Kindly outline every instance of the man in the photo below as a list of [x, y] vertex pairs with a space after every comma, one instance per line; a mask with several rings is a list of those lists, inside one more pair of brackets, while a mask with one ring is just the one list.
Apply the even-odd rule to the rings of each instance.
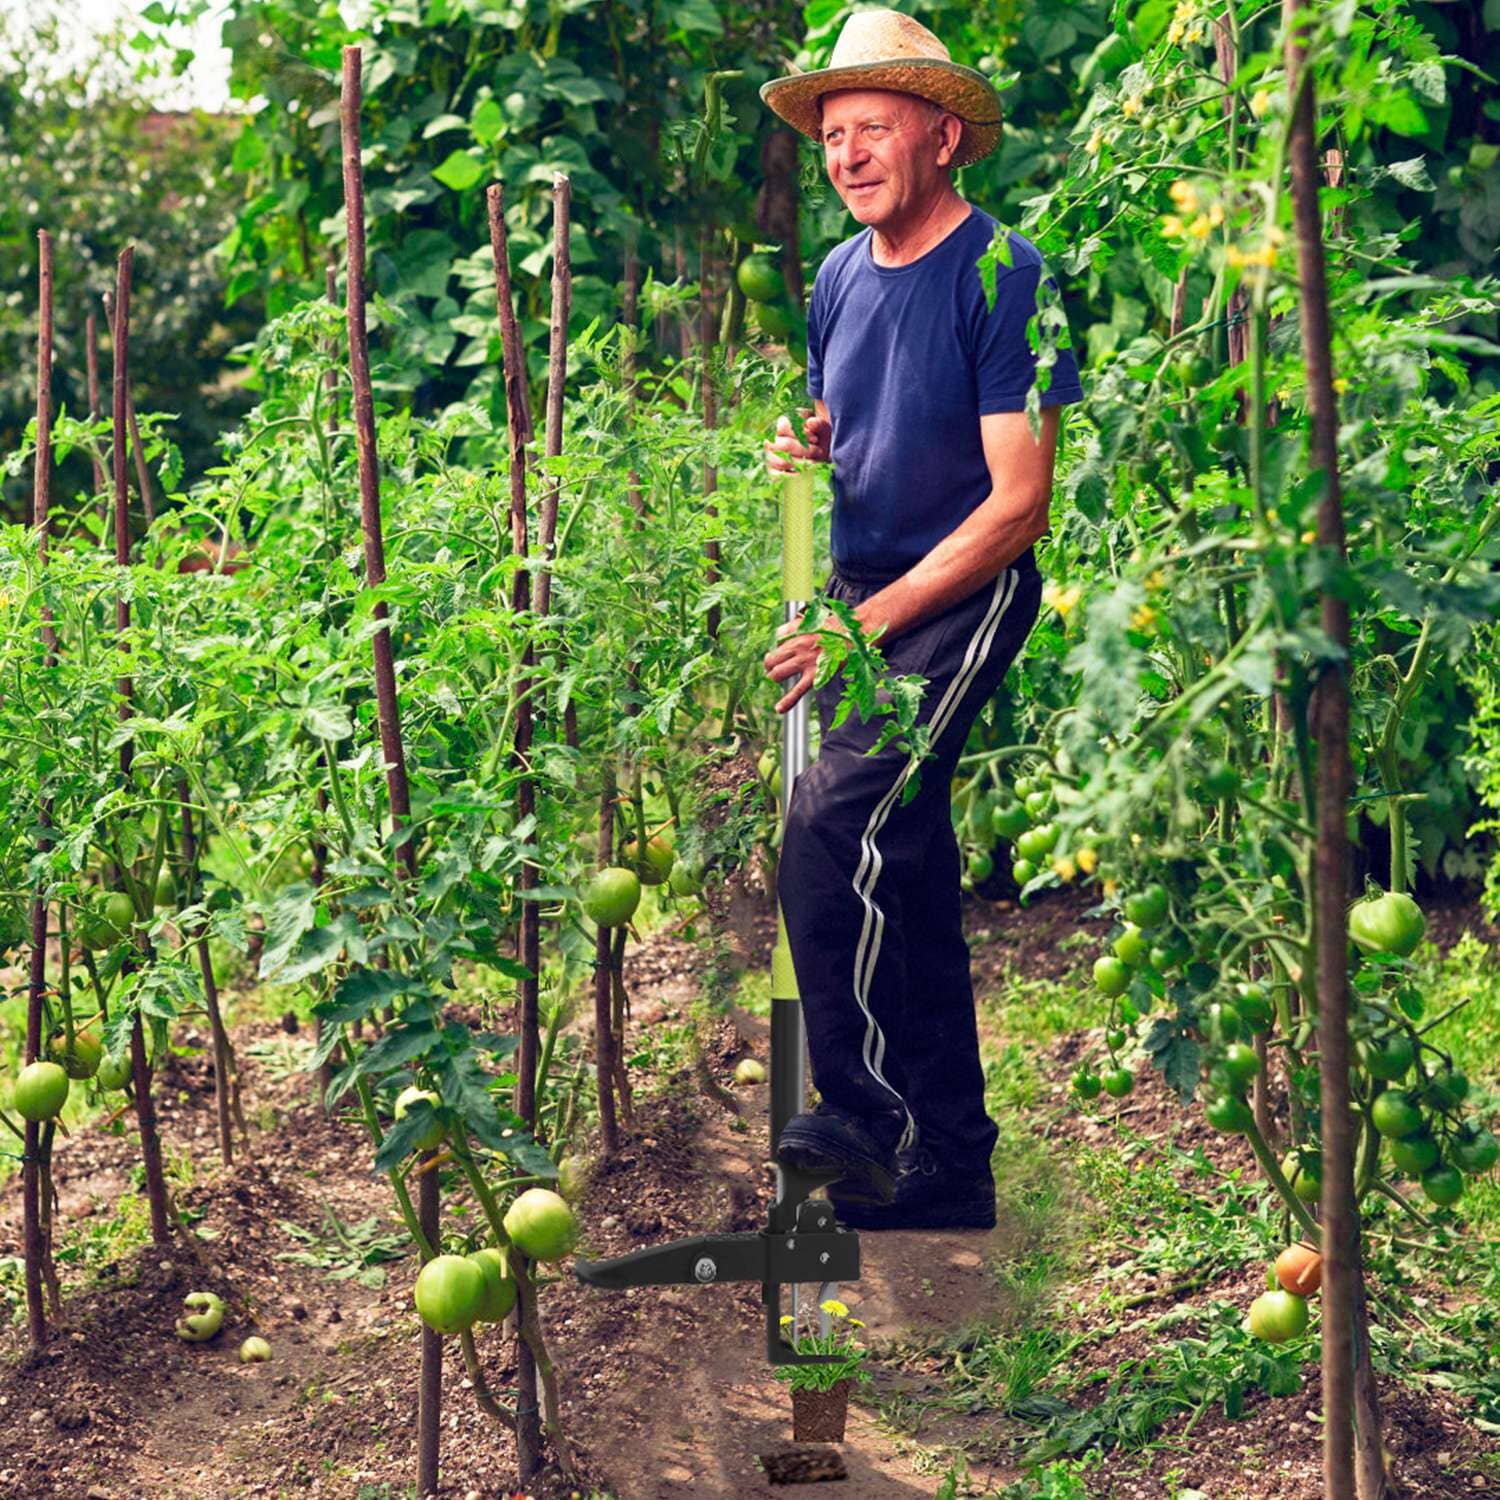
[[[1042, 403], [1041, 440], [1033, 439], [1023, 410], [1037, 367], [1026, 333], [1043, 267], [1036, 249], [1012, 233], [1011, 264], [998, 269], [995, 309], [989, 311], [976, 266], [998, 226], [954, 190], [952, 169], [983, 158], [1000, 139], [999, 100], [983, 75], [953, 63], [934, 34], [904, 14], [866, 10], [846, 22], [827, 70], [771, 81], [761, 91], [770, 108], [823, 145], [828, 177], [863, 231], [834, 249], [818, 271], [808, 313], [808, 387], [817, 407], [799, 441], [785, 417], [766, 449], [768, 468], [785, 472], [796, 460], [833, 463], [831, 598], [848, 602], [866, 634], [878, 631], [890, 671], [928, 678], [920, 717], [931, 724], [933, 757], [922, 765], [919, 794], [902, 806], [909, 758], [893, 746], [867, 757], [882, 724], [855, 716], [829, 729], [841, 690], [835, 678], [816, 698], [823, 731], [817, 761], [798, 779], [788, 811], [778, 875], [820, 1105], [784, 1126], [777, 1157], [788, 1166], [844, 1173], [828, 1192], [844, 1222], [858, 1228], [990, 1228], [996, 1220], [990, 1158], [998, 1132], [985, 1110], [967, 946], [961, 927], [959, 852], [950, 817], [950, 783], [971, 724], [1019, 651], [1039, 609], [1041, 582], [1031, 547], [1047, 528], [1060, 405], [1083, 399], [1073, 355], [1060, 349]], [[814, 684], [820, 641], [791, 622], [764, 661], [769, 678], [790, 685], [776, 707], [784, 713]]]

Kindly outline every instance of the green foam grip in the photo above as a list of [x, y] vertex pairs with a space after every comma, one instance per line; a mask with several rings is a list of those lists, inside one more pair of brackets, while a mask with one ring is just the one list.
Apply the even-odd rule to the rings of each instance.
[[813, 573], [813, 470], [804, 467], [784, 479], [782, 554], [782, 598], [784, 602], [804, 602], [810, 600], [814, 594]]
[[771, 1000], [798, 1001], [800, 997], [790, 946], [785, 927], [784, 918], [778, 903], [777, 918], [778, 922], [776, 943], [773, 948], [771, 963]]

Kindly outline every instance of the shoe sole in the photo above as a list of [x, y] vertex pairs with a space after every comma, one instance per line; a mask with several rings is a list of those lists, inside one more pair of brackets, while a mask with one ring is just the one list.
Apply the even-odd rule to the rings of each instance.
[[777, 1161], [795, 1170], [810, 1172], [839, 1172], [843, 1174], [836, 1180], [845, 1186], [841, 1195], [846, 1201], [875, 1205], [888, 1204], [895, 1195], [896, 1173], [883, 1163], [860, 1152], [833, 1148], [825, 1138], [803, 1136], [789, 1125], [782, 1132], [777, 1144]]
[[849, 1228], [869, 1230], [920, 1230], [993, 1229], [997, 1223], [994, 1205], [990, 1203], [912, 1206], [878, 1205], [852, 1200], [841, 1195], [838, 1199], [830, 1198], [838, 1222]]

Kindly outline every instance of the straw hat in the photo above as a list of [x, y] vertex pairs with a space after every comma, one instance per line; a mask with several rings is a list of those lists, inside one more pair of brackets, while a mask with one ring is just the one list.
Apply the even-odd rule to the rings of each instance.
[[865, 10], [851, 15], [840, 33], [827, 68], [771, 80], [761, 87], [763, 102], [798, 131], [816, 140], [820, 137], [819, 97], [840, 89], [879, 89], [914, 94], [958, 116], [964, 127], [951, 166], [960, 167], [977, 161], [993, 151], [1001, 136], [1001, 102], [989, 81], [980, 72], [952, 62], [947, 48], [932, 32], [907, 15], [887, 10]]

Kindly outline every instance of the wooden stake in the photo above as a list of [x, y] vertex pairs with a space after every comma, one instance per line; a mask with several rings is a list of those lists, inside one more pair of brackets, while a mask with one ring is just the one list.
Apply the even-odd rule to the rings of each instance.
[[[1358, 1211], [1354, 1187], [1356, 1135], [1350, 1100], [1350, 1072], [1347, 908], [1350, 868], [1346, 821], [1352, 774], [1349, 745], [1349, 608], [1341, 592], [1330, 587], [1322, 595], [1321, 626], [1342, 659], [1321, 667], [1310, 709], [1318, 756], [1315, 930], [1323, 1169], [1322, 1212], [1324, 1265], [1322, 1367], [1324, 1420], [1324, 1493], [1328, 1500], [1377, 1500], [1389, 1493], [1381, 1452], [1378, 1409], [1372, 1412], [1376, 1428], [1361, 1432], [1358, 1492], [1355, 1459], [1355, 1369], [1367, 1332]], [[1313, 74], [1305, 70], [1306, 24], [1314, 18], [1304, 0], [1284, 0], [1285, 62], [1292, 120], [1288, 154], [1296, 245], [1300, 319], [1311, 424], [1310, 469], [1324, 478], [1317, 523], [1317, 546], [1340, 569], [1347, 559], [1337, 448], [1338, 411], [1332, 380], [1330, 324], [1320, 210]]]
[[[86, 316], [86, 341], [85, 345], [88, 401], [91, 420], [97, 421], [100, 415], [100, 389], [97, 326], [97, 315], [91, 311]], [[96, 498], [98, 517], [102, 523], [107, 523], [108, 508], [105, 471], [97, 451], [91, 453], [93, 478], [93, 491]]]
[[[562, 448], [568, 328], [571, 304], [570, 227], [570, 179], [560, 172], [553, 178], [554, 235], [548, 383], [545, 444], [547, 457], [560, 456]], [[542, 560], [536, 587], [536, 614], [541, 619], [550, 613], [551, 574], [561, 483], [555, 477], [544, 490], [540, 515], [540, 541]]]
[[[53, 342], [53, 240], [44, 229], [38, 233], [39, 267], [39, 319], [36, 364], [37, 400], [32, 522], [38, 533], [39, 567], [46, 568], [49, 528], [51, 453], [51, 393]], [[36, 1122], [27, 1121], [23, 1137], [23, 1225], [24, 1275], [29, 1342], [34, 1351], [46, 1343], [47, 1327], [44, 1297], [44, 1270], [49, 1259], [44, 1219], [41, 1129]], [[24, 1061], [29, 1064], [40, 1059], [43, 1007], [46, 984], [46, 950], [48, 907], [44, 880], [39, 882], [31, 904], [31, 943]], [[43, 609], [41, 634], [49, 670], [55, 663], [56, 638], [49, 612]], [[50, 850], [51, 800], [45, 796], [39, 809], [39, 852]]]
[[[361, 518], [367, 588], [378, 588], [386, 579], [380, 506], [378, 462], [365, 311], [365, 228], [360, 129], [361, 89], [361, 50], [347, 46], [343, 53], [343, 87], [341, 103], [342, 160], [348, 247], [347, 302], [350, 366], [358, 460]], [[382, 624], [372, 638], [380, 740], [385, 767], [393, 833], [401, 830], [410, 818], [410, 801], [396, 689], [392, 643], [388, 625]], [[400, 843], [400, 854], [409, 877], [416, 874], [416, 847], [409, 835]], [[373, 618], [384, 623], [389, 613], [382, 600], [374, 605]]]

